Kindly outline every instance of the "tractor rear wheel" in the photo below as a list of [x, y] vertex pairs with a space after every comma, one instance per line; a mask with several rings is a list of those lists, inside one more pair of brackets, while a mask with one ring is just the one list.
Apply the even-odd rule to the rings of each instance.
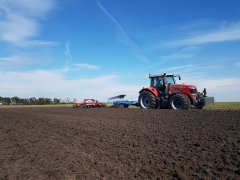
[[178, 94], [175, 94], [170, 97], [170, 102], [169, 100], [170, 107], [171, 109], [180, 110], [186, 110], [190, 109], [191, 103], [190, 104], [190, 99], [185, 95], [180, 93], [176, 93]]
[[139, 99], [140, 107], [146, 109], [152, 109], [156, 108], [156, 99], [155, 94], [154, 96], [151, 92], [147, 91], [142, 91], [139, 96]]

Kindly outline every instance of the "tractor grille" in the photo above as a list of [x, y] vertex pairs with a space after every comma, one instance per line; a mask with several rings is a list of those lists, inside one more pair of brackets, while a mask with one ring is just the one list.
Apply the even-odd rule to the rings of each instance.
[[192, 94], [196, 94], [197, 93], [197, 89], [190, 89], [190, 91]]

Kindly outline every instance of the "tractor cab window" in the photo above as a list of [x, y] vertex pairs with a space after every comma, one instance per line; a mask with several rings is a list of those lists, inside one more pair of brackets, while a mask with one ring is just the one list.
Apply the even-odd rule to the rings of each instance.
[[166, 79], [168, 84], [175, 84], [175, 80], [173, 76], [167, 76]]
[[160, 77], [155, 77], [151, 79], [151, 87], [159, 87], [163, 85], [163, 79]]

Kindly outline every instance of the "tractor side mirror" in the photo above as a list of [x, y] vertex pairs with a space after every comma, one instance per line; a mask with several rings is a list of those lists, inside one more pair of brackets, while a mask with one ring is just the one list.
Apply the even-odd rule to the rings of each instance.
[[181, 80], [181, 76], [178, 75], [178, 79]]

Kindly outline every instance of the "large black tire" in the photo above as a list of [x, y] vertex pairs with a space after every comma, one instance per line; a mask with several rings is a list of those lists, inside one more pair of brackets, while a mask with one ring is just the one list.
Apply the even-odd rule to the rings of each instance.
[[175, 94], [171, 96], [169, 101], [169, 105], [171, 109], [180, 110], [186, 110], [190, 109], [191, 105], [190, 99], [185, 95], [180, 93], [176, 93], [178, 94]]
[[206, 99], [205, 98], [201, 98], [201, 102], [200, 100], [201, 103], [197, 106], [195, 107], [198, 109], [203, 109], [204, 107], [205, 105], [206, 107]]
[[148, 91], [142, 91], [139, 96], [139, 103], [141, 108], [146, 109], [155, 109], [157, 104], [156, 100], [156, 96], [150, 92]]

